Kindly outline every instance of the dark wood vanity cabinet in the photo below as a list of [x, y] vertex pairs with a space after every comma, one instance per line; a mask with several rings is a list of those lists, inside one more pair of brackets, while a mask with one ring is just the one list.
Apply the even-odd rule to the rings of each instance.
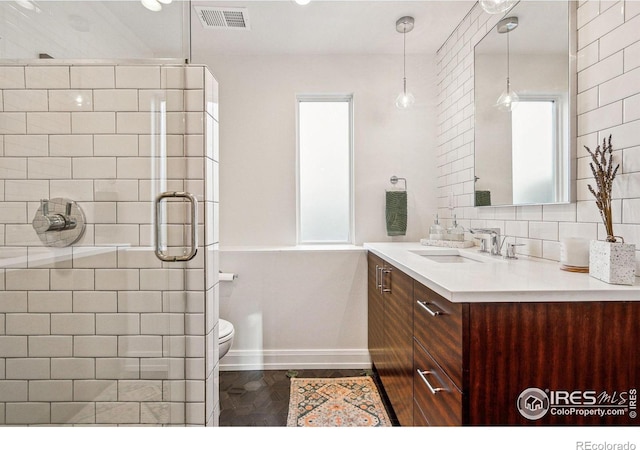
[[379, 372], [384, 366], [383, 358], [384, 352], [384, 311], [382, 294], [378, 283], [380, 272], [380, 268], [384, 261], [371, 253], [368, 256], [368, 347], [372, 363]]
[[369, 252], [368, 268], [369, 272], [368, 327], [369, 348], [373, 364], [378, 373], [399, 422], [403, 426], [413, 425], [413, 405], [412, 401], [413, 389], [413, 330], [409, 325], [413, 320], [412, 302], [413, 292], [413, 279]]
[[414, 281], [413, 316], [414, 351], [413, 357], [414, 367], [414, 401], [424, 420], [428, 424], [433, 426], [462, 425], [463, 350], [462, 329], [463, 305], [451, 303], [418, 282]]
[[[369, 253], [369, 346], [373, 363], [401, 425], [425, 426], [470, 425], [640, 425], [637, 415], [640, 378], [640, 302], [608, 301], [573, 301], [452, 303], [373, 254]], [[526, 417], [519, 408], [524, 402], [535, 401], [527, 397], [532, 390], [547, 398], [546, 413], [537, 418]], [[605, 414], [575, 412], [596, 410], [595, 400]]]

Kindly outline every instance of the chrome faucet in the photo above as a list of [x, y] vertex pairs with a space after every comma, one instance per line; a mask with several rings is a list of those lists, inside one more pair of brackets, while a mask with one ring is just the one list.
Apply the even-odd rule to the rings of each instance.
[[499, 228], [472, 228], [468, 230], [472, 234], [490, 234], [490, 251], [491, 255], [501, 256], [501, 252], [500, 231]]

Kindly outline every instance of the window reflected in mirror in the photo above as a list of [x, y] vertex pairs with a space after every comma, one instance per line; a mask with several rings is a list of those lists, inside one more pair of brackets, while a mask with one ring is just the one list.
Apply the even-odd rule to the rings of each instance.
[[556, 174], [557, 165], [556, 160], [558, 154], [556, 101], [552, 99], [548, 100], [531, 100], [520, 98], [517, 107], [512, 110], [512, 170], [514, 182], [513, 187], [513, 204], [538, 203], [552, 203], [556, 197], [557, 181], [561, 178], [560, 174]]

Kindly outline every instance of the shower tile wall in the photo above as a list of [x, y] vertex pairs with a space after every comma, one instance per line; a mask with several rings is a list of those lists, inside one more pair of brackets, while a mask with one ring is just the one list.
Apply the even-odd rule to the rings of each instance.
[[566, 237], [580, 237], [588, 239], [604, 239], [606, 235], [594, 200], [587, 187], [593, 180], [588, 164], [590, 159], [583, 146], [593, 148], [611, 133], [616, 156], [621, 165], [621, 172], [614, 183], [613, 198], [614, 230], [628, 242], [640, 244], [640, 216], [637, 212], [640, 195], [640, 18], [640, 2], [632, 0], [620, 1], [589, 0], [578, 2], [577, 13], [577, 179], [577, 202], [570, 204], [536, 206], [473, 208], [474, 176], [474, 127], [473, 123], [474, 97], [473, 48], [501, 17], [484, 13], [477, 3], [438, 52], [439, 105], [438, 110], [438, 192], [440, 217], [450, 218], [449, 200], [452, 195], [463, 226], [485, 226], [500, 227], [505, 234], [524, 244], [522, 253], [557, 261], [561, 258], [559, 241]]
[[[63, 65], [0, 66], [0, 268], [0, 424], [215, 424], [217, 396], [217, 265], [217, 104], [217, 84], [206, 68], [197, 66]], [[161, 263], [154, 255], [153, 199], [158, 192], [187, 190], [200, 199], [199, 224], [200, 249], [195, 259], [188, 263]], [[44, 247], [30, 224], [42, 198], [65, 197], [77, 201], [85, 213], [87, 225], [83, 238], [72, 247], [57, 249]], [[173, 203], [167, 207], [168, 242], [182, 242], [187, 207]]]

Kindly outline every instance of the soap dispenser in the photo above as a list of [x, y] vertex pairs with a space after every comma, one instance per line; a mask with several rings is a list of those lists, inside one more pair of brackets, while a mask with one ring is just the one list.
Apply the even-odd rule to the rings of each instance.
[[429, 239], [432, 240], [443, 240], [445, 237], [444, 228], [440, 225], [439, 220], [438, 214], [436, 214], [434, 223], [430, 228], [429, 235]]
[[453, 218], [453, 222], [451, 227], [447, 229], [448, 239], [452, 241], [464, 241], [464, 230], [462, 226], [458, 224], [456, 215], [454, 213]]

